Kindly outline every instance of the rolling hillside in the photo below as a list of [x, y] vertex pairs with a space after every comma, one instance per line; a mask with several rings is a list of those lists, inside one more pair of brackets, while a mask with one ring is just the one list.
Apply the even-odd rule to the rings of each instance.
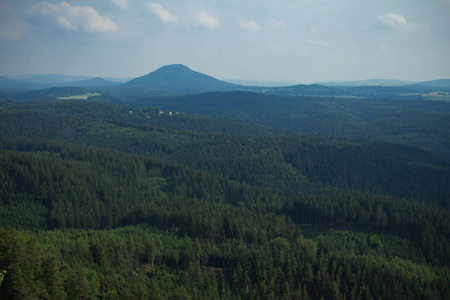
[[180, 112], [213, 116], [217, 115], [232, 119], [250, 122], [265, 126], [284, 134], [323, 134], [356, 138], [375, 141], [381, 141], [398, 143], [426, 149], [450, 162], [450, 104], [440, 101], [427, 101], [388, 99], [372, 99], [301, 96], [275, 95], [237, 91], [235, 92], [221, 92], [179, 97], [150, 97], [142, 99], [139, 104], [179, 111]]
[[[275, 135], [275, 128], [213, 116], [191, 115], [153, 108], [88, 101], [65, 101], [26, 104], [3, 103], [0, 112], [0, 268], [1, 280], [0, 299], [77, 299], [81, 298], [126, 299], [266, 299], [268, 293], [272, 299], [414, 299], [447, 299], [449, 295], [449, 208], [450, 164], [426, 151], [402, 145], [318, 135]], [[206, 93], [193, 109], [224, 109], [224, 102], [238, 107], [227, 114], [246, 110], [250, 117], [268, 117], [282, 107], [281, 122], [291, 110], [296, 122], [310, 116], [299, 128], [319, 116], [316, 126], [339, 117], [352, 121], [357, 108], [365, 111], [361, 119], [371, 118], [366, 125], [403, 120], [397, 124], [395, 130], [405, 129], [409, 133], [401, 137], [420, 133], [422, 122], [415, 127], [407, 120], [417, 121], [419, 112], [425, 120], [441, 123], [436, 112], [427, 113], [429, 102], [416, 101], [425, 107], [410, 107], [412, 103], [395, 106], [393, 100], [362, 108], [353, 102], [340, 106], [339, 99], [281, 96], [234, 92], [230, 93]], [[195, 96], [177, 98], [179, 103], [195, 104]], [[267, 111], [254, 111], [258, 103]], [[436, 127], [436, 133], [443, 137], [446, 133]], [[326, 107], [327, 111], [311, 110]]]

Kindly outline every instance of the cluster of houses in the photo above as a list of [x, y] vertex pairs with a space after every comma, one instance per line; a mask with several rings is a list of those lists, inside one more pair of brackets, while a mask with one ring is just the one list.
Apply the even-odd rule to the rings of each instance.
[[[156, 110], [158, 111], [154, 111], [156, 112], [158, 116], [163, 115], [171, 116], [176, 115], [178, 115], [178, 112], [171, 112], [173, 111], [166, 112], [163, 110]], [[132, 110], [128, 111], [128, 112], [131, 117], [134, 113], [134, 111], [130, 111]], [[150, 116], [148, 115], [145, 117], [150, 118]]]
[[178, 115], [178, 112], [174, 112], [174, 113], [171, 111], [167, 112], [167, 113], [163, 110], [159, 110], [158, 115], [163, 115], [165, 114], [169, 116], [176, 115]]

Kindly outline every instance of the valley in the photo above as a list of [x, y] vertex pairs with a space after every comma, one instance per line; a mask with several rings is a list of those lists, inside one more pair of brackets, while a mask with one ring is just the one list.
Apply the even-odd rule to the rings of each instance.
[[[65, 86], [56, 85], [34, 90], [32, 83], [0, 81], [0, 274], [0, 299], [364, 299], [445, 299], [450, 297], [450, 244], [450, 104], [444, 100], [449, 91], [445, 81], [438, 81], [441, 86], [412, 84], [403, 86], [356, 86], [296, 85], [288, 87], [260, 87], [231, 84], [192, 70], [182, 65], [170, 65], [124, 83], [110, 84], [99, 79], [79, 78]], [[87, 81], [99, 86], [78, 86], [71, 83]]]

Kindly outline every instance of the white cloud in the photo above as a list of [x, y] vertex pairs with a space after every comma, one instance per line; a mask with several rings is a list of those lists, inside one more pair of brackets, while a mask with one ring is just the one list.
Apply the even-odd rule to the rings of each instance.
[[219, 20], [216, 18], [204, 12], [197, 12], [195, 15], [195, 21], [197, 25], [198, 26], [205, 27], [211, 30], [212, 30], [218, 27], [219, 25]]
[[274, 19], [269, 19], [268, 22], [270, 26], [271, 24], [271, 26], [276, 28], [283, 29], [287, 28], [287, 26], [284, 22]]
[[324, 40], [308, 40], [308, 42], [307, 40], [308, 44], [315, 45], [328, 46], [328, 42]]
[[129, 7], [129, 5], [128, 0], [110, 0], [111, 3], [117, 7], [123, 9], [128, 9]]
[[57, 22], [60, 27], [60, 28], [64, 29], [68, 31], [77, 31], [78, 29], [78, 27], [70, 22], [70, 21], [65, 18], [60, 16], [61, 17], [57, 17]]
[[403, 15], [396, 14], [392, 13], [387, 13], [383, 15], [379, 15], [378, 18], [379, 23], [382, 27], [392, 29], [398, 31], [406, 31], [411, 30], [415, 28], [414, 24], [408, 22]]
[[242, 28], [246, 30], [253, 31], [259, 31], [263, 28], [261, 26], [256, 23], [252, 21], [247, 21], [241, 20], [239, 23], [241, 27]]
[[150, 3], [148, 4], [147, 5], [147, 9], [153, 14], [165, 23], [177, 23], [178, 21], [176, 17], [164, 8], [163, 7], [160, 3]]
[[47, 3], [49, 2], [43, 2], [36, 4], [31, 7], [31, 13], [37, 15], [46, 16], [48, 21], [57, 25], [61, 29], [69, 31], [76, 31], [81, 30], [92, 33], [109, 33], [118, 31], [117, 25], [109, 18], [101, 15], [93, 8], [89, 6], [74, 6], [64, 1], [57, 4]]

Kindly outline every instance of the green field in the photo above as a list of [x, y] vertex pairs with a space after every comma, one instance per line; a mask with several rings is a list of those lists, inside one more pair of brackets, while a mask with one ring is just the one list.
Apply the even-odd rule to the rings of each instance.
[[437, 100], [446, 101], [450, 101], [450, 93], [442, 93], [435, 92], [431, 93], [422, 95], [424, 96], [426, 100]]
[[409, 96], [413, 95], [417, 96], [418, 95], [422, 96], [426, 100], [445, 101], [450, 101], [450, 93], [440, 92], [433, 92], [431, 93], [425, 93], [407, 94], [402, 94], [402, 96]]
[[85, 94], [69, 96], [67, 97], [58, 97], [58, 99], [65, 100], [86, 100], [91, 97], [97, 97], [102, 95], [99, 93], [85, 93]]

